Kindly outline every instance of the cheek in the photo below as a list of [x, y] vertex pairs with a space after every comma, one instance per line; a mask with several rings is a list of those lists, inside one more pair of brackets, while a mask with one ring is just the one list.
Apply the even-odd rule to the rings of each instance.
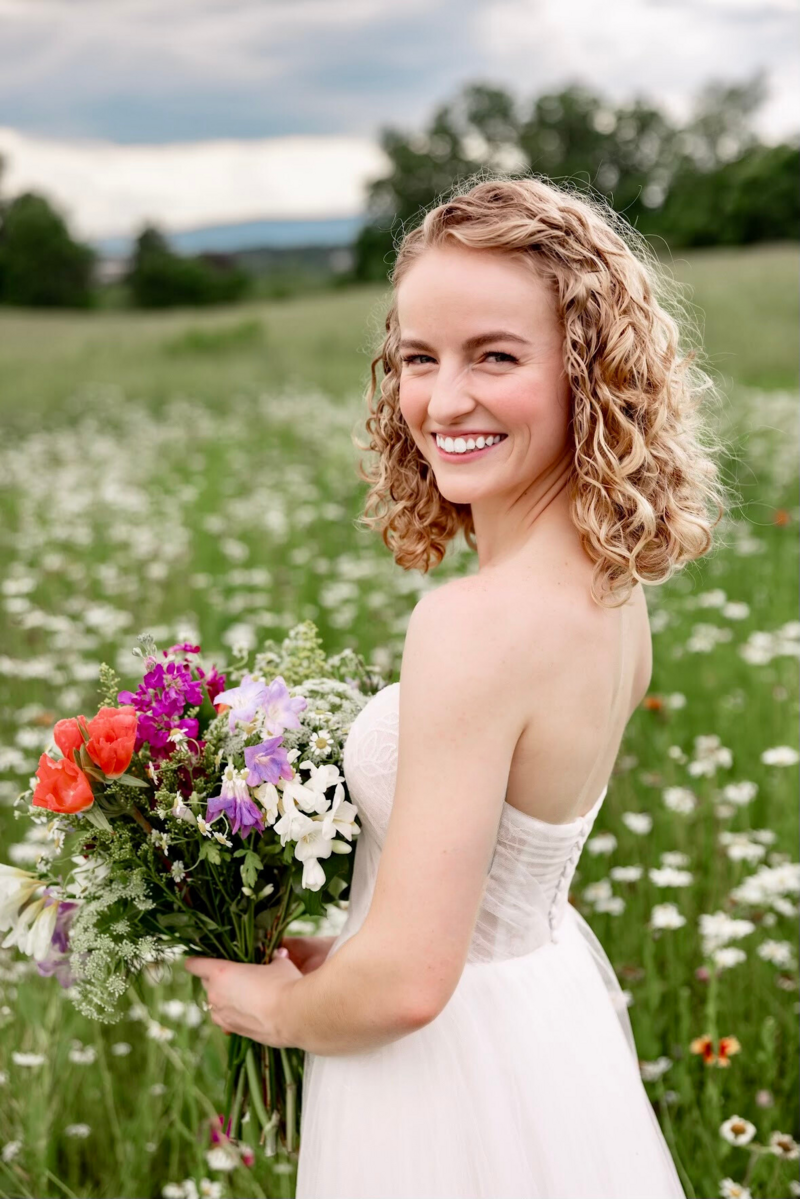
[[422, 381], [406, 377], [400, 381], [398, 396], [398, 405], [401, 415], [412, 430], [417, 430], [424, 422], [427, 410], [427, 392]]
[[569, 389], [551, 379], [521, 380], [508, 379], [505, 387], [499, 390], [492, 405], [492, 412], [508, 431], [515, 429], [527, 429], [533, 432], [559, 434], [568, 426], [570, 417], [569, 400]]

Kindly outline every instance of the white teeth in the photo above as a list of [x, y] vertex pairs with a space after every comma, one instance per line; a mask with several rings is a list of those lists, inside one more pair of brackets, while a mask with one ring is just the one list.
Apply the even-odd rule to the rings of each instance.
[[437, 434], [436, 439], [437, 445], [449, 453], [464, 453], [489, 447], [504, 439], [499, 435], [491, 435], [487, 437], [481, 435], [476, 438], [466, 438], [458, 437], [454, 439], [450, 437], [442, 437]]

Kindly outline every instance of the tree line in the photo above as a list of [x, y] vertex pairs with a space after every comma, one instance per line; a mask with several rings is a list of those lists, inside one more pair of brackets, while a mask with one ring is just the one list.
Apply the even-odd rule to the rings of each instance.
[[[367, 220], [353, 247], [353, 266], [347, 279], [337, 276], [334, 283], [386, 280], [398, 235], [459, 181], [484, 169], [513, 175], [541, 174], [599, 194], [645, 236], [678, 247], [736, 245], [798, 238], [800, 136], [780, 145], [765, 145], [754, 130], [753, 118], [767, 96], [764, 71], [741, 84], [709, 83], [695, 99], [690, 117], [680, 124], [645, 98], [618, 105], [578, 83], [522, 102], [505, 89], [486, 83], [467, 84], [452, 100], [438, 107], [424, 131], [410, 132], [386, 126], [379, 140], [390, 165], [386, 174], [368, 185]], [[31, 191], [10, 199], [0, 198], [0, 303], [44, 307], [92, 307], [98, 303], [97, 252], [72, 238], [65, 220], [44, 195]], [[130, 305], [150, 308], [232, 302], [253, 293], [253, 275], [232, 255], [179, 255], [154, 225], [140, 230], [122, 282]]]

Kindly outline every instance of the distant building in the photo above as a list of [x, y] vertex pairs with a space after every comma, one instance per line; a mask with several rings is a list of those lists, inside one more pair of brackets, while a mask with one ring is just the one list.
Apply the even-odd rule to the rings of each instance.
[[98, 285], [108, 285], [119, 281], [127, 272], [129, 268], [129, 258], [125, 256], [118, 256], [107, 255], [98, 257], [95, 263], [93, 272], [94, 282]]

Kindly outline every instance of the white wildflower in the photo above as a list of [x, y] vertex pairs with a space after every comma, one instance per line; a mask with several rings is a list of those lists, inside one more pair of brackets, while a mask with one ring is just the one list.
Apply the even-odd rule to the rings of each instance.
[[746, 960], [747, 956], [744, 950], [730, 946], [725, 946], [715, 950], [711, 956], [713, 962], [715, 966], [722, 970], [730, 968]]
[[766, 940], [758, 946], [756, 951], [761, 958], [780, 967], [791, 967], [794, 963], [793, 945], [788, 941]]
[[694, 877], [691, 872], [668, 866], [658, 868], [650, 868], [648, 874], [651, 881], [658, 887], [685, 887], [692, 884]]
[[666, 1056], [662, 1056], [653, 1061], [639, 1061], [640, 1075], [644, 1081], [655, 1081], [659, 1079], [670, 1069], [673, 1064], [672, 1059]]
[[745, 919], [734, 919], [721, 910], [711, 914], [701, 914], [698, 923], [703, 946], [704, 956], [710, 956], [717, 949], [734, 940], [738, 940], [752, 933], [755, 929], [755, 923]]
[[653, 823], [653, 819], [651, 815], [647, 813], [631, 812], [624, 812], [621, 818], [626, 827], [632, 832], [638, 835], [646, 835], [651, 831]]
[[78, 1040], [74, 1040], [68, 1054], [69, 1060], [74, 1063], [83, 1065], [94, 1064], [97, 1058], [97, 1050], [92, 1046], [85, 1046]]
[[748, 1144], [756, 1134], [756, 1127], [750, 1122], [735, 1114], [722, 1124], [719, 1131], [723, 1138], [731, 1144], [740, 1146]]
[[683, 868], [689, 865], [690, 860], [688, 855], [680, 851], [666, 851], [661, 854], [660, 860], [663, 866], [679, 868]]
[[14, 1063], [20, 1066], [28, 1068], [35, 1068], [44, 1064], [46, 1060], [45, 1055], [41, 1054], [14, 1051], [11, 1056]]
[[64, 1128], [64, 1132], [67, 1137], [78, 1139], [84, 1139], [90, 1136], [92, 1129], [87, 1123], [73, 1123], [68, 1125]]
[[776, 746], [763, 751], [761, 755], [761, 760], [763, 764], [774, 766], [790, 766], [796, 764], [800, 759], [800, 755], [795, 748], [788, 746]]
[[721, 1199], [752, 1199], [752, 1193], [750, 1189], [736, 1182], [730, 1178], [723, 1178], [720, 1183], [720, 1193]]
[[677, 929], [686, 924], [686, 919], [680, 912], [675, 904], [669, 902], [656, 905], [651, 909], [650, 926], [652, 930], [667, 929]]
[[19, 1140], [13, 1140], [6, 1143], [0, 1152], [0, 1157], [5, 1164], [15, 1159], [19, 1154], [22, 1148], [22, 1142]]
[[662, 798], [665, 805], [668, 809], [679, 814], [687, 815], [693, 812], [697, 805], [697, 799], [692, 791], [683, 787], [669, 787], [663, 791]]
[[724, 799], [738, 807], [746, 806], [754, 799], [758, 792], [758, 784], [746, 780], [736, 783], [730, 783], [725, 786], [722, 791], [722, 795]]
[[622, 882], [635, 882], [641, 879], [643, 872], [643, 867], [639, 865], [629, 865], [627, 866], [615, 866], [610, 869], [610, 876], [613, 881]]
[[206, 1160], [210, 1169], [220, 1171], [228, 1172], [233, 1170], [239, 1165], [240, 1161], [239, 1157], [231, 1145], [220, 1144], [212, 1148], [206, 1152]]
[[182, 860], [178, 859], [172, 863], [171, 870], [171, 875], [176, 882], [180, 882], [186, 876], [186, 872], [184, 864]]
[[594, 856], [611, 854], [617, 847], [617, 839], [612, 832], [604, 832], [591, 837], [586, 843], [585, 847], [588, 853]]
[[152, 1020], [148, 1023], [147, 1034], [149, 1038], [161, 1042], [171, 1041], [175, 1035], [173, 1030], [162, 1025], [156, 1021]]

